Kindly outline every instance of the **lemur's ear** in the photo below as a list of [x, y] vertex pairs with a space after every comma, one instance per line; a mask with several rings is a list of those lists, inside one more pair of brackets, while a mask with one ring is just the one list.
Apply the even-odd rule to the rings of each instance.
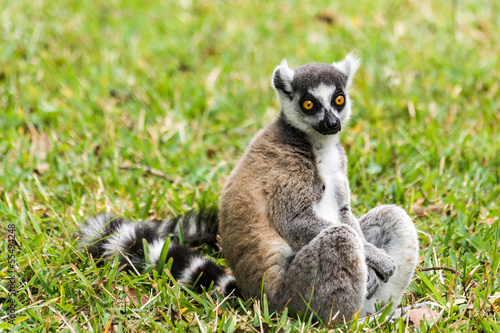
[[289, 97], [291, 97], [292, 89], [291, 83], [293, 79], [294, 72], [288, 66], [286, 60], [283, 60], [280, 65], [276, 67], [273, 73], [272, 84], [275, 89], [279, 92], [283, 93]]
[[346, 88], [350, 86], [352, 82], [354, 75], [359, 67], [361, 62], [358, 56], [357, 56], [351, 52], [342, 61], [338, 62], [334, 62], [332, 65], [342, 72], [344, 74], [347, 76], [346, 83]]

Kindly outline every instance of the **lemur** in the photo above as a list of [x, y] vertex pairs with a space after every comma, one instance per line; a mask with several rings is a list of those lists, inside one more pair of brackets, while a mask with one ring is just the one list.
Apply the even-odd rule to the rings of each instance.
[[[218, 233], [223, 254], [234, 275], [227, 273], [213, 262], [174, 241], [170, 245], [167, 259], [172, 258], [171, 274], [182, 284], [195, 287], [212, 287], [226, 295], [233, 293], [249, 298], [259, 298], [264, 291], [271, 311], [279, 311], [289, 305], [296, 313], [312, 309], [317, 316], [327, 322], [333, 320], [351, 320], [358, 310], [361, 317], [375, 312], [375, 302], [387, 303], [392, 301], [393, 308], [397, 307], [413, 274], [418, 254], [418, 237], [411, 219], [403, 209], [392, 205], [378, 206], [357, 220], [351, 212], [346, 154], [339, 141], [339, 134], [350, 118], [352, 104], [348, 91], [360, 61], [350, 53], [344, 60], [332, 64], [311, 63], [290, 70], [285, 60], [273, 71], [272, 84], [278, 96], [281, 107], [278, 118], [255, 135], [225, 184], [217, 212], [202, 212], [159, 223], [149, 222], [134, 223], [106, 215], [89, 219], [81, 228], [82, 243], [95, 258], [106, 258], [118, 253], [121, 262], [131, 269], [131, 264], [143, 269], [158, 262], [165, 238], [182, 230], [184, 241], [188, 244], [199, 238], [214, 245]], [[149, 257], [144, 265], [143, 238], [149, 245]]]

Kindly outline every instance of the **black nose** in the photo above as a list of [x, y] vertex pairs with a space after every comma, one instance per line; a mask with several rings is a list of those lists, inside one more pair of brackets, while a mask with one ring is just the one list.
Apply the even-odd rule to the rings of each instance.
[[338, 133], [341, 129], [341, 124], [340, 119], [333, 114], [333, 112], [326, 111], [325, 116], [323, 120], [319, 122], [318, 127], [316, 130], [320, 133], [324, 135], [330, 135]]
[[340, 119], [336, 117], [335, 117], [332, 122], [326, 124], [326, 126], [333, 130], [337, 130], [336, 131], [340, 130], [341, 125], [340, 123]]

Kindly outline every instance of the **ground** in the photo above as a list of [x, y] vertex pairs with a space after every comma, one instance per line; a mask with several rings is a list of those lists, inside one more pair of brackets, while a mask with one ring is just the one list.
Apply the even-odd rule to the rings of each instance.
[[[421, 246], [419, 269], [402, 304], [424, 301], [434, 302], [440, 317], [420, 324], [419, 331], [500, 331], [499, 243], [500, 239], [500, 111], [500, 3], [492, 1], [405, 1], [359, 0], [344, 2], [318, 1], [314, 4], [296, 1], [142, 1], [138, 0], [80, 1], [5, 0], [0, 3], [0, 218], [2, 229], [1, 252], [0, 329], [15, 331], [199, 331], [203, 332], [284, 331], [320, 331], [336, 328], [311, 321], [309, 314], [268, 314], [265, 298], [256, 301], [226, 300], [212, 293], [197, 295], [170, 284], [168, 274], [131, 275], [117, 271], [116, 261], [98, 267], [76, 248], [73, 235], [86, 216], [108, 211], [137, 220], [178, 215], [193, 208], [217, 204], [221, 188], [253, 134], [276, 117], [279, 105], [270, 85], [271, 70], [285, 57], [291, 68], [312, 61], [329, 62], [341, 60], [350, 50], [358, 53], [363, 61], [351, 92], [354, 103], [352, 120], [341, 136], [348, 155], [353, 209], [358, 216], [380, 203], [398, 204], [411, 214], [419, 231]], [[401, 331], [416, 328], [407, 318], [393, 322], [351, 323], [337, 329], [344, 331]], [[224, 266], [222, 255], [206, 249], [207, 253]], [[7, 322], [11, 303], [15, 314], [14, 325]], [[142, 167], [160, 170], [155, 175]], [[425, 269], [436, 266], [452, 270]]]

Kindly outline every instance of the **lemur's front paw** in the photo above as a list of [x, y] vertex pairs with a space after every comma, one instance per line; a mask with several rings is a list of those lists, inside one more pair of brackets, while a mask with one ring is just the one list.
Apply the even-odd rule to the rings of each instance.
[[366, 299], [368, 299], [372, 298], [375, 292], [376, 292], [380, 285], [380, 283], [376, 273], [371, 267], [368, 267], [367, 286], [367, 290]]
[[385, 283], [387, 283], [389, 279], [394, 273], [396, 266], [393, 258], [384, 250], [373, 245], [373, 244], [366, 242], [365, 247], [366, 261], [369, 267], [373, 268], [380, 280], [381, 280]]
[[390, 277], [394, 274], [396, 267], [395, 263], [392, 257], [391, 257], [387, 255], [384, 259], [385, 260], [381, 260], [377, 263], [377, 267], [373, 267], [378, 277], [385, 283], [387, 283]]

